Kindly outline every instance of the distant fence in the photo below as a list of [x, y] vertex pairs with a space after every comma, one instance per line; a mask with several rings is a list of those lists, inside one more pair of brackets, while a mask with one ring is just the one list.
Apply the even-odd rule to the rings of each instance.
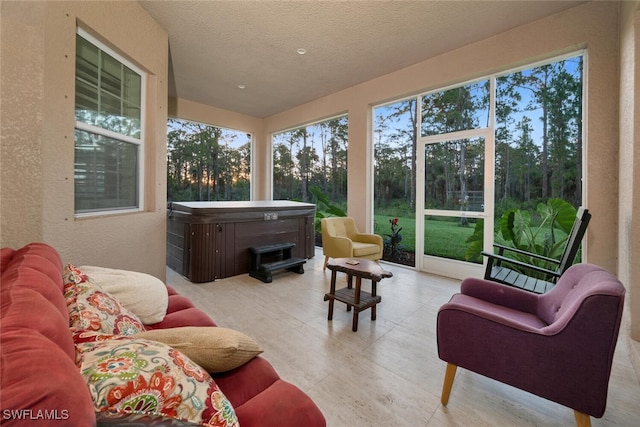
[[484, 201], [484, 191], [468, 191], [464, 194], [460, 191], [447, 191], [447, 196], [448, 200], [452, 200], [457, 201], [457, 205], [463, 210], [470, 211], [483, 211]]

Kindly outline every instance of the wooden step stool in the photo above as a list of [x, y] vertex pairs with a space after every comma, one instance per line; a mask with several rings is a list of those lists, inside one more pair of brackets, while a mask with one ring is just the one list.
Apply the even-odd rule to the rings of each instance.
[[[306, 263], [306, 259], [292, 257], [292, 251], [296, 243], [279, 243], [275, 244], [251, 247], [250, 249], [251, 255], [251, 266], [249, 275], [266, 283], [272, 282], [272, 272], [279, 270], [284, 269], [300, 274], [304, 274], [303, 264]], [[271, 260], [268, 262], [262, 262], [263, 259]]]

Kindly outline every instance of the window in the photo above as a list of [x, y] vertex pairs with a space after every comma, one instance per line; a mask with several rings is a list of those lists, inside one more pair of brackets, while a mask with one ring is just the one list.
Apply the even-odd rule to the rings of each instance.
[[[300, 200], [306, 202], [313, 200], [312, 195], [322, 198], [326, 197], [330, 204], [346, 211], [347, 160], [348, 120], [347, 116], [340, 116], [318, 123], [298, 128], [273, 135], [273, 200]], [[319, 209], [325, 209], [322, 205]]]
[[565, 235], [548, 224], [543, 215], [555, 218], [555, 208], [562, 205], [556, 199], [576, 208], [582, 204], [583, 148], [583, 53], [578, 52], [522, 68], [488, 76], [479, 80], [441, 89], [374, 107], [374, 212], [377, 232], [386, 236], [385, 249], [389, 248], [389, 236], [394, 227], [402, 227], [402, 242], [393, 256], [385, 250], [384, 260], [411, 265], [421, 269], [428, 265], [430, 271], [455, 277], [477, 274], [471, 263], [479, 265], [483, 262], [481, 251], [490, 248], [493, 242], [508, 244], [513, 234], [508, 227], [503, 227], [503, 215], [513, 210], [521, 210], [526, 221], [516, 226], [530, 228], [536, 237], [527, 251], [558, 258], [550, 248], [563, 248]]
[[428, 94], [422, 97], [422, 107], [421, 136], [437, 135], [466, 130], [489, 127], [489, 80], [481, 81]]
[[497, 76], [496, 99], [496, 141], [495, 152], [496, 160], [495, 187], [496, 213], [517, 206], [535, 205], [550, 198], [561, 198], [577, 207], [582, 204], [582, 128], [583, 55], [567, 57]]
[[167, 147], [167, 201], [225, 201], [250, 200], [252, 135], [245, 132], [217, 127], [180, 119], [168, 119]]
[[144, 74], [137, 68], [79, 28], [76, 36], [75, 111], [75, 164], [74, 169], [75, 191], [75, 215], [85, 215], [100, 212], [142, 209], [141, 192], [142, 185], [143, 125]]
[[[416, 179], [415, 175], [416, 137], [416, 96], [374, 108], [374, 232], [383, 236], [385, 240], [384, 260], [411, 266], [415, 266], [415, 234], [416, 222], [415, 217]], [[390, 238], [394, 233], [394, 228], [401, 229], [400, 240], [393, 251]]]
[[425, 208], [438, 210], [483, 211], [484, 197], [484, 191], [485, 142], [483, 136], [472, 138], [438, 141], [425, 146]]

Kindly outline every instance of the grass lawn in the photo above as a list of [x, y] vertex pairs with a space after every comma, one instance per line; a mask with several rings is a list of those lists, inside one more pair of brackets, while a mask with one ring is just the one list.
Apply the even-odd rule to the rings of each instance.
[[425, 219], [425, 254], [465, 261], [465, 254], [468, 248], [466, 241], [473, 233], [475, 224], [471, 223], [463, 227], [458, 220], [441, 220]]
[[[403, 237], [401, 244], [404, 247], [408, 250], [413, 251], [415, 250], [415, 218], [398, 217], [398, 226], [403, 228], [400, 233]], [[391, 234], [391, 225], [389, 220], [395, 218], [385, 215], [374, 215], [374, 233], [381, 235], [385, 240], [389, 238], [386, 234]]]
[[[425, 254], [455, 259], [463, 260], [468, 246], [466, 242], [467, 238], [473, 234], [474, 228], [474, 224], [470, 224], [465, 227], [461, 226], [457, 220], [441, 220], [427, 219], [424, 226], [425, 232]], [[415, 218], [399, 217], [398, 225], [403, 228], [401, 232], [403, 238], [401, 243], [408, 251], [415, 251]], [[375, 215], [375, 233], [379, 234], [386, 239], [391, 232], [389, 220], [393, 218], [386, 215]]]
[[[473, 233], [475, 224], [471, 223], [467, 226], [461, 226], [457, 218], [446, 219], [442, 218], [433, 219], [433, 217], [425, 220], [425, 254], [459, 260], [464, 260], [468, 245], [466, 241]], [[415, 251], [415, 219], [407, 217], [398, 217], [398, 223], [402, 228], [401, 233], [403, 237], [401, 244], [407, 251]], [[387, 215], [375, 215], [375, 233], [382, 235], [385, 240], [391, 232], [389, 220], [393, 218]], [[536, 236], [536, 241], [541, 244], [551, 230], [544, 227]], [[560, 240], [566, 237], [565, 233], [555, 229], [556, 239]], [[501, 242], [501, 236], [497, 232], [496, 241]], [[579, 255], [576, 259], [580, 259]]]

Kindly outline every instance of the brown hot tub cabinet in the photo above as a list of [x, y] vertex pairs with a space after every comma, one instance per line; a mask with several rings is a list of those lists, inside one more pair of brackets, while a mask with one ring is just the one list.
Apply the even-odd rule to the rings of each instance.
[[283, 201], [239, 201], [237, 202], [173, 202], [169, 204], [167, 215], [167, 265], [194, 283], [206, 282], [249, 272], [251, 267], [250, 247], [281, 243], [295, 243], [292, 256], [307, 259], [314, 257], [314, 231], [315, 205], [306, 203]]

